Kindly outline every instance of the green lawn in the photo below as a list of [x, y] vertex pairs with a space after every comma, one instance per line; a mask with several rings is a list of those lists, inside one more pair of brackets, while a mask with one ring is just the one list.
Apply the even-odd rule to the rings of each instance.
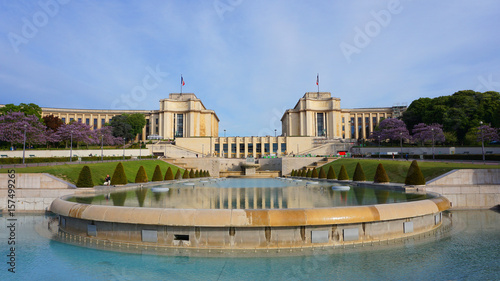
[[[102, 185], [107, 174], [112, 176], [116, 166], [120, 162], [105, 162], [107, 163], [85, 164], [62, 165], [52, 166], [20, 168], [16, 168], [16, 173], [48, 173], [71, 183], [76, 184], [79, 174], [83, 166], [86, 165], [90, 166], [93, 181], [95, 185]], [[142, 160], [140, 161], [131, 161], [123, 162], [124, 167], [128, 182], [134, 182], [137, 171], [141, 165], [145, 168], [149, 180], [151, 181], [156, 165], [160, 165], [163, 177], [168, 167], [171, 167], [174, 174], [177, 172], [177, 167], [160, 160]], [[8, 169], [0, 169], [0, 173], [6, 173]]]
[[[340, 170], [341, 165], [345, 165], [348, 174], [351, 180], [357, 163], [360, 162], [366, 176], [367, 181], [373, 181], [373, 180], [378, 163], [382, 163], [388, 175], [391, 182], [404, 183], [408, 169], [412, 161], [404, 161], [382, 160], [379, 161], [375, 159], [366, 160], [362, 159], [340, 159], [331, 163], [324, 165], [325, 172], [328, 172], [329, 166], [333, 166], [337, 177]], [[500, 165], [490, 165], [468, 164], [453, 162], [424, 162], [418, 161], [418, 164], [427, 182], [428, 181], [454, 169], [500, 169]]]

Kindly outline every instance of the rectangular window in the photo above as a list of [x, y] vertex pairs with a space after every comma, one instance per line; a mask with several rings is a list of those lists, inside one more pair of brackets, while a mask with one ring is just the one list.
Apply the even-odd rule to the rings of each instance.
[[78, 123], [82, 123], [82, 118], [78, 118]]
[[94, 129], [97, 129], [98, 127], [98, 119], [96, 118], [94, 118], [93, 123]]
[[223, 151], [225, 154], [228, 153], [228, 144], [223, 144]]
[[74, 118], [70, 118], [70, 123], [74, 121]]
[[175, 136], [178, 137], [183, 137], [183, 119], [184, 115], [182, 114], [177, 114], [176, 117], [176, 131]]
[[244, 143], [240, 143], [240, 153], [244, 153], [245, 148], [245, 144]]
[[62, 119], [63, 124], [64, 123], [66, 123], [66, 118], [64, 116]]
[[378, 117], [372, 117], [372, 121], [374, 129], [378, 124], [377, 119], [377, 118]]
[[345, 117], [342, 117], [342, 123], [345, 123]]
[[215, 144], [215, 152], [218, 154], [220, 154], [220, 145], [219, 144]]
[[269, 153], [270, 151], [270, 147], [269, 143], [265, 143], [264, 146], [264, 151], [265, 153]]
[[234, 143], [232, 144], [231, 145], [231, 149], [232, 153], [236, 153], [236, 144]]
[[257, 153], [261, 153], [262, 151], [262, 147], [261, 143], [257, 143], [256, 151]]
[[281, 146], [281, 151], [282, 153], [286, 152], [286, 143], [282, 143]]
[[317, 113], [317, 135], [320, 136], [325, 136], [324, 121], [324, 113]]
[[273, 153], [276, 153], [278, 150], [278, 143], [273, 143]]
[[158, 125], [158, 119], [159, 118], [155, 119], [155, 124]]
[[249, 143], [248, 146], [248, 153], [253, 153], [253, 143]]
[[86, 125], [90, 125], [90, 119], [88, 118], [86, 118]]
[[104, 126], [105, 124], [106, 123], [104, 118], [102, 118], [101, 121], [101, 125]]

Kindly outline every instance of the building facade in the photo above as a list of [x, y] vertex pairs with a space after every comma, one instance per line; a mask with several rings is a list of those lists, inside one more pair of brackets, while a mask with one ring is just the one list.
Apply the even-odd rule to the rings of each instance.
[[156, 136], [156, 139], [174, 139], [174, 137], [201, 137], [218, 136], [218, 127], [219, 119], [213, 110], [208, 110], [198, 98], [192, 93], [183, 94], [171, 93], [168, 98], [160, 100], [160, 110], [104, 110], [84, 109], [42, 108], [42, 116], [53, 115], [61, 118], [63, 122], [67, 124], [74, 121], [78, 122], [85, 123], [95, 129], [101, 128], [104, 124], [109, 123], [114, 116], [125, 114], [132, 114], [137, 113], [144, 114], [146, 121], [146, 125], [138, 138], [144, 141], [150, 136]]
[[328, 139], [366, 139], [378, 124], [382, 120], [386, 118], [394, 118], [398, 117], [406, 110], [406, 106], [400, 106], [376, 108], [340, 109], [340, 98], [332, 97], [330, 92], [307, 92], [297, 103], [293, 109], [286, 110], [281, 119], [283, 136], [320, 137]]

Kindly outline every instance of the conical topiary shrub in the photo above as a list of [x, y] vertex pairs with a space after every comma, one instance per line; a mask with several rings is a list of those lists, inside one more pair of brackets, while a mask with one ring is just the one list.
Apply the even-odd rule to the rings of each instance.
[[346, 169], [344, 165], [342, 165], [340, 170], [339, 173], [338, 180], [349, 180], [349, 177], [347, 173]]
[[366, 181], [366, 178], [362, 167], [360, 163], [358, 162], [355, 169], [353, 177], [353, 181]]
[[153, 175], [152, 180], [153, 182], [158, 181], [163, 181], [163, 176], [159, 165], [156, 165]]
[[175, 174], [175, 179], [181, 179], [182, 178], [182, 174], [181, 169], [177, 169], [176, 176]]
[[143, 183], [148, 182], [148, 178], [145, 170], [143, 166], [141, 165], [138, 170], [137, 175], [136, 173], [135, 183]]
[[413, 160], [410, 166], [405, 180], [405, 184], [408, 185], [424, 185], [426, 184], [425, 179], [420, 169], [416, 160]]
[[125, 173], [124, 170], [123, 164], [120, 162], [119, 162], [116, 167], [112, 177], [111, 180], [111, 185], [123, 185], [127, 184], [127, 178]]
[[334, 170], [332, 166], [330, 166], [328, 171], [327, 178], [328, 179], [336, 179], [336, 175]]
[[307, 175], [307, 171], [305, 168], [302, 170], [301, 177], [306, 177]]
[[168, 167], [166, 172], [165, 175], [164, 180], [173, 180], [174, 178], [174, 177], [171, 167]]
[[319, 171], [319, 176], [317, 176], [321, 179], [325, 179], [327, 176], [322, 166]]
[[83, 166], [81, 171], [80, 172], [76, 185], [78, 187], [93, 187], [94, 185], [92, 178], [90, 167], [85, 165], [86, 166]]
[[199, 178], [200, 176], [199, 172], [197, 169], [194, 174], [195, 179], [196, 178]]
[[290, 172], [290, 176], [292, 176], [293, 177], [295, 172], [296, 171], [292, 169], [291, 174]]
[[207, 177], [211, 177], [210, 173], [207, 169]]
[[182, 177], [184, 179], [189, 179], [190, 178], [189, 173], [189, 172], [186, 168], [186, 171], [185, 169]]
[[379, 163], [374, 177], [374, 183], [386, 183], [390, 181], [390, 180], [386, 172], [384, 167], [383, 167], [382, 163]]
[[318, 170], [313, 168], [312, 171], [312, 176], [310, 177], [314, 178], [318, 178], [319, 174], [318, 175]]
[[189, 178], [194, 178], [195, 176], [195, 174], [192, 168], [189, 173]]
[[311, 178], [312, 174], [312, 173], [311, 169], [307, 169], [306, 176], [307, 178]]

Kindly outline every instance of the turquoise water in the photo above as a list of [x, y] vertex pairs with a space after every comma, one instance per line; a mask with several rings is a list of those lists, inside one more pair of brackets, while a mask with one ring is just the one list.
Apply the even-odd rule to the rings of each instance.
[[130, 254], [89, 249], [53, 241], [39, 235], [35, 230], [35, 225], [43, 223], [46, 218], [40, 215], [20, 215], [16, 217], [16, 274], [8, 273], [7, 256], [9, 249], [7, 243], [7, 221], [5, 216], [0, 218], [0, 280], [205, 280], [392, 280], [500, 280], [500, 213], [488, 210], [482, 211], [450, 211], [452, 227], [450, 231], [439, 237], [398, 243], [388, 246], [370, 246], [343, 250], [339, 248], [337, 253], [292, 257], [250, 258], [208, 258], [178, 257]]
[[427, 194], [407, 194], [401, 191], [381, 190], [371, 188], [353, 187], [348, 191], [335, 190], [335, 184], [324, 182], [313, 184], [309, 181], [293, 181], [281, 179], [220, 179], [209, 181], [195, 181], [176, 183], [167, 183], [134, 190], [124, 191], [90, 197], [74, 197], [68, 198], [69, 201], [88, 204], [116, 206], [162, 208], [199, 209], [266, 209], [315, 208], [380, 204], [404, 202], [429, 198]]

